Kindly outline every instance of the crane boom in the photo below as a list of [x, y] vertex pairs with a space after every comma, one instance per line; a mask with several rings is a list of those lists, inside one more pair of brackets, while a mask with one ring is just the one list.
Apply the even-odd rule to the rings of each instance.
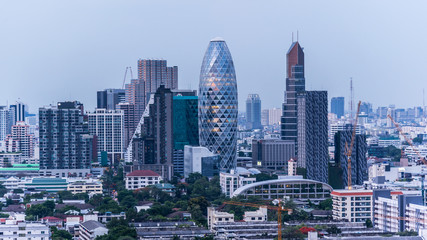
[[288, 213], [292, 213], [292, 209], [284, 208], [279, 200], [279, 206], [274, 206], [257, 204], [253, 203], [247, 203], [231, 201], [226, 201], [222, 203], [224, 204], [242, 206], [256, 207], [257, 208], [262, 207], [266, 207], [267, 209], [274, 210], [278, 212], [278, 240], [282, 240], [282, 223], [281, 212], [283, 211], [287, 211]]
[[354, 144], [355, 140], [356, 131], [358, 118], [360, 109], [361, 101], [359, 101], [358, 104], [355, 120], [353, 124], [353, 126], [351, 140], [350, 146], [349, 147], [346, 141], [346, 152], [348, 164], [347, 167], [348, 185], [348, 189], [352, 189], [352, 183], [351, 164], [351, 157]]

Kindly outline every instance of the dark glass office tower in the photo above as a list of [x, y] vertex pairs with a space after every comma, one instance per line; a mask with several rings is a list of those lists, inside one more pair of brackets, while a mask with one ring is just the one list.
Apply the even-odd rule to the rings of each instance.
[[247, 128], [250, 129], [260, 129], [262, 128], [261, 121], [261, 102], [260, 98], [258, 94], [249, 94], [247, 99], [246, 102], [246, 114]]
[[331, 113], [332, 113], [336, 114], [338, 118], [342, 118], [340, 117], [344, 116], [344, 97], [333, 97], [331, 100]]
[[125, 102], [125, 89], [105, 89], [105, 90], [97, 92], [97, 107], [98, 109], [102, 108], [108, 110], [116, 110], [116, 106], [117, 104]]
[[281, 138], [284, 140], [291, 140], [295, 142], [297, 141], [297, 93], [305, 91], [304, 63], [304, 54], [303, 50], [298, 42], [293, 42], [291, 46], [286, 55], [287, 61], [287, 68], [286, 89], [283, 106], [282, 110], [283, 110], [281, 121]]

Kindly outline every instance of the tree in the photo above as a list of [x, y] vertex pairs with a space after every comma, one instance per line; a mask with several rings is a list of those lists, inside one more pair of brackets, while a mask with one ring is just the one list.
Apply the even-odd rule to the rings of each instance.
[[327, 199], [326, 199], [320, 202], [319, 204], [319, 208], [323, 210], [332, 210], [332, 206], [333, 202], [331, 198]]
[[190, 173], [187, 179], [186, 180], [187, 183], [192, 184], [196, 182], [198, 180], [202, 178], [205, 178], [201, 173], [197, 172], [193, 173]]
[[72, 240], [73, 238], [73, 237], [70, 233], [65, 230], [59, 230], [55, 227], [51, 227], [52, 234], [51, 239], [54, 240]]
[[270, 175], [265, 173], [258, 173], [260, 174], [256, 174], [255, 177], [257, 182], [269, 180], [278, 179], [278, 176], [273, 174], [274, 175]]
[[327, 228], [327, 229], [326, 231], [330, 234], [339, 234], [341, 233], [341, 229], [340, 229], [335, 225], [330, 226], [332, 227]]
[[53, 210], [47, 207], [43, 204], [37, 204], [32, 206], [26, 210], [26, 214], [30, 220], [31, 219], [42, 218], [53, 214]]
[[114, 240], [118, 239], [125, 240], [133, 240], [137, 238], [137, 234], [135, 228], [129, 227], [128, 223], [126, 220], [122, 219], [113, 219], [113, 220], [106, 224], [109, 231], [107, 235], [98, 236], [95, 240]]

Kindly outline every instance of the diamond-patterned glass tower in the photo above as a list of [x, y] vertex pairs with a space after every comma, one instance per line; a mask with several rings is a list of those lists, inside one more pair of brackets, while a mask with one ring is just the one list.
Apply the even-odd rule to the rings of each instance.
[[235, 71], [233, 61], [227, 45], [223, 39], [217, 38], [211, 40], [204, 57], [201, 69], [199, 88], [199, 139], [200, 145], [206, 147], [211, 151], [221, 156], [220, 167], [220, 171], [228, 171], [236, 168], [237, 124], [238, 106], [237, 85]]

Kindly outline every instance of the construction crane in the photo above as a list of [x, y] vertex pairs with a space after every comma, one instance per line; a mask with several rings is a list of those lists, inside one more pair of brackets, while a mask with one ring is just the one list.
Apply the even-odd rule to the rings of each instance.
[[[423, 163], [423, 164], [427, 166], [427, 162], [425, 158], [426, 157], [423, 157], [415, 147], [411, 139], [405, 135], [399, 124], [391, 117], [391, 115], [386, 116], [390, 119], [395, 126], [396, 128], [399, 132], [404, 138], [407, 143], [411, 146], [412, 150], [416, 153], [419, 158]], [[423, 205], [425, 205], [425, 188], [424, 184], [425, 174], [421, 173], [421, 188]]]
[[351, 164], [351, 157], [355, 140], [356, 131], [358, 118], [360, 109], [361, 101], [359, 101], [356, 114], [355, 120], [353, 124], [351, 140], [350, 147], [346, 141], [345, 147], [347, 159], [348, 162], [346, 163], [348, 164], [347, 169], [348, 183], [347, 185], [349, 190], [353, 189], [352, 188], [352, 183]]
[[278, 215], [277, 220], [278, 218], [278, 240], [282, 240], [282, 217], [281, 212], [284, 211], [288, 212], [290, 214], [292, 213], [292, 209], [288, 209], [283, 207], [280, 201], [279, 200], [278, 206], [264, 205], [252, 203], [247, 203], [231, 201], [226, 201], [222, 203], [224, 204], [242, 206], [254, 207], [257, 208], [264, 207], [268, 209], [277, 211]]
[[131, 75], [131, 79], [133, 79], [133, 76], [132, 69], [129, 65], [129, 67], [126, 67], [126, 68], [123, 81], [122, 88], [123, 89], [125, 89], [125, 86], [127, 74], [128, 70], [129, 70]]

